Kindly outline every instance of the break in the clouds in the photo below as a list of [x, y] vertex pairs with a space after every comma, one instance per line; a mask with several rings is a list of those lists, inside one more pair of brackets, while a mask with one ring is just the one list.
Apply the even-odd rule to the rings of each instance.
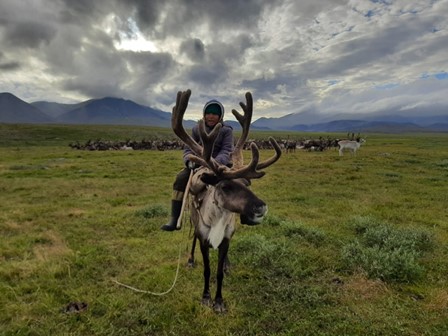
[[392, 112], [412, 107], [448, 106], [448, 35], [446, 19], [448, 0], [304, 0], [300, 1], [222, 0], [94, 0], [1, 0], [0, 6], [0, 91], [10, 92], [27, 101], [46, 100], [64, 103], [108, 96], [121, 97], [167, 111], [171, 110], [177, 90], [192, 89], [190, 114], [200, 116], [200, 106], [210, 98], [220, 98], [228, 109], [237, 108], [246, 91], [252, 91], [255, 101], [255, 117], [277, 117], [310, 109], [324, 113], [363, 113], [388, 110]]

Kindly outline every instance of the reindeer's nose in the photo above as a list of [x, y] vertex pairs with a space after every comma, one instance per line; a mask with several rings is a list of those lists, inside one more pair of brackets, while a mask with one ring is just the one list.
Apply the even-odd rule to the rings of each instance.
[[267, 206], [263, 201], [259, 200], [258, 201], [254, 203], [253, 202], [251, 206], [246, 209], [245, 213], [240, 215], [240, 219], [242, 224], [252, 225], [256, 225], [261, 223], [268, 210]]
[[262, 203], [264, 204], [255, 205], [253, 211], [255, 219], [256, 218], [262, 217], [266, 214], [268, 209], [266, 204]]

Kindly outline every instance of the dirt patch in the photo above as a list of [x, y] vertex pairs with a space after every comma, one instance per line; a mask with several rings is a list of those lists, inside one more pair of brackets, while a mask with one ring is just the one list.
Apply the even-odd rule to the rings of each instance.
[[448, 311], [448, 291], [444, 289], [435, 289], [429, 296], [426, 305], [425, 305], [428, 310], [433, 311]]
[[344, 297], [350, 301], [363, 301], [375, 299], [380, 298], [384, 295], [388, 293], [388, 289], [385, 283], [380, 280], [374, 280], [368, 279], [365, 275], [361, 274], [357, 274], [352, 277], [346, 279], [342, 289], [344, 293]]
[[48, 260], [71, 254], [72, 251], [70, 250], [60, 235], [53, 231], [47, 231], [39, 238], [36, 244], [33, 249], [33, 253], [38, 261], [48, 261]]

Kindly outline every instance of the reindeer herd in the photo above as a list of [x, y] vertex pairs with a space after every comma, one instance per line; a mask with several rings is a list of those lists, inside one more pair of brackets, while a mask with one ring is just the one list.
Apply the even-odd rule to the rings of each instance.
[[98, 151], [117, 150], [157, 150], [161, 151], [170, 150], [184, 150], [185, 144], [178, 140], [162, 140], [164, 139], [150, 140], [144, 139], [140, 141], [131, 140], [121, 141], [115, 141], [96, 139], [98, 140], [93, 140], [89, 139], [88, 141], [82, 144], [77, 141], [69, 144], [69, 147], [80, 150]]
[[356, 151], [360, 148], [361, 144], [365, 142], [365, 139], [361, 138], [360, 132], [356, 137], [354, 133], [347, 133], [347, 137], [342, 139], [329, 137], [324, 138], [322, 136], [316, 139], [307, 139], [303, 138], [299, 140], [293, 140], [289, 139], [285, 140], [279, 140], [278, 142], [281, 147], [285, 153], [293, 153], [298, 149], [308, 151], [322, 151], [330, 149], [339, 149], [339, 155], [342, 156], [344, 151], [349, 150], [354, 154], [356, 154]]
[[[355, 136], [355, 133], [348, 133], [345, 138], [320, 137], [313, 139], [302, 138], [298, 139], [278, 139], [276, 140], [282, 151], [286, 153], [293, 153], [297, 150], [310, 151], [323, 151], [331, 149], [339, 149], [339, 155], [342, 156], [344, 151], [349, 151], [354, 155], [360, 147], [365, 141], [359, 134]], [[95, 151], [118, 150], [156, 150], [160, 151], [171, 150], [183, 150], [186, 146], [184, 142], [176, 139], [172, 140], [161, 139], [151, 140], [144, 139], [140, 141], [131, 140], [121, 141], [110, 141], [98, 139], [96, 140], [89, 140], [83, 144], [75, 142], [68, 144], [72, 149]], [[241, 149], [250, 150], [250, 144], [255, 143], [259, 149], [268, 149], [272, 148], [270, 140], [250, 139], [244, 142]]]

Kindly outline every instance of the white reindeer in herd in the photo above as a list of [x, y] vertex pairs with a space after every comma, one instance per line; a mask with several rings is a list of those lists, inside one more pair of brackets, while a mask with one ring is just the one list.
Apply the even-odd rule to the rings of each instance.
[[269, 167], [281, 157], [281, 150], [274, 138], [269, 139], [275, 150], [275, 154], [265, 161], [259, 163], [259, 150], [255, 143], [251, 143], [252, 158], [249, 164], [243, 165], [242, 151], [249, 132], [253, 109], [252, 93], [246, 93], [246, 104], [240, 103], [245, 115], [242, 115], [234, 109], [232, 112], [242, 126], [242, 134], [236, 145], [232, 154], [233, 164], [232, 168], [221, 165], [212, 158], [214, 142], [222, 125], [218, 124], [208, 135], [205, 128], [203, 119], [199, 123], [199, 128], [202, 145], [196, 142], [185, 130], [183, 126], [183, 118], [192, 92], [188, 90], [183, 92], [178, 92], [172, 115], [172, 127], [175, 133], [194, 153], [187, 158], [201, 166], [193, 175], [189, 191], [191, 195], [191, 221], [195, 228], [194, 235], [199, 240], [204, 266], [204, 285], [202, 297], [202, 304], [212, 305], [210, 290], [210, 263], [209, 252], [210, 246], [218, 250], [217, 286], [213, 307], [216, 312], [222, 312], [226, 310], [222, 295], [222, 287], [224, 275], [224, 269], [230, 242], [235, 230], [235, 214], [239, 214], [243, 224], [253, 225], [260, 224], [267, 211], [267, 205], [249, 189], [250, 180], [260, 178], [266, 173], [259, 170]]
[[346, 150], [350, 150], [352, 154], [352, 155], [356, 155], [356, 151], [358, 150], [365, 141], [366, 140], [361, 138], [358, 140], [342, 140], [338, 142], [339, 148], [339, 156], [343, 156], [343, 151]]

